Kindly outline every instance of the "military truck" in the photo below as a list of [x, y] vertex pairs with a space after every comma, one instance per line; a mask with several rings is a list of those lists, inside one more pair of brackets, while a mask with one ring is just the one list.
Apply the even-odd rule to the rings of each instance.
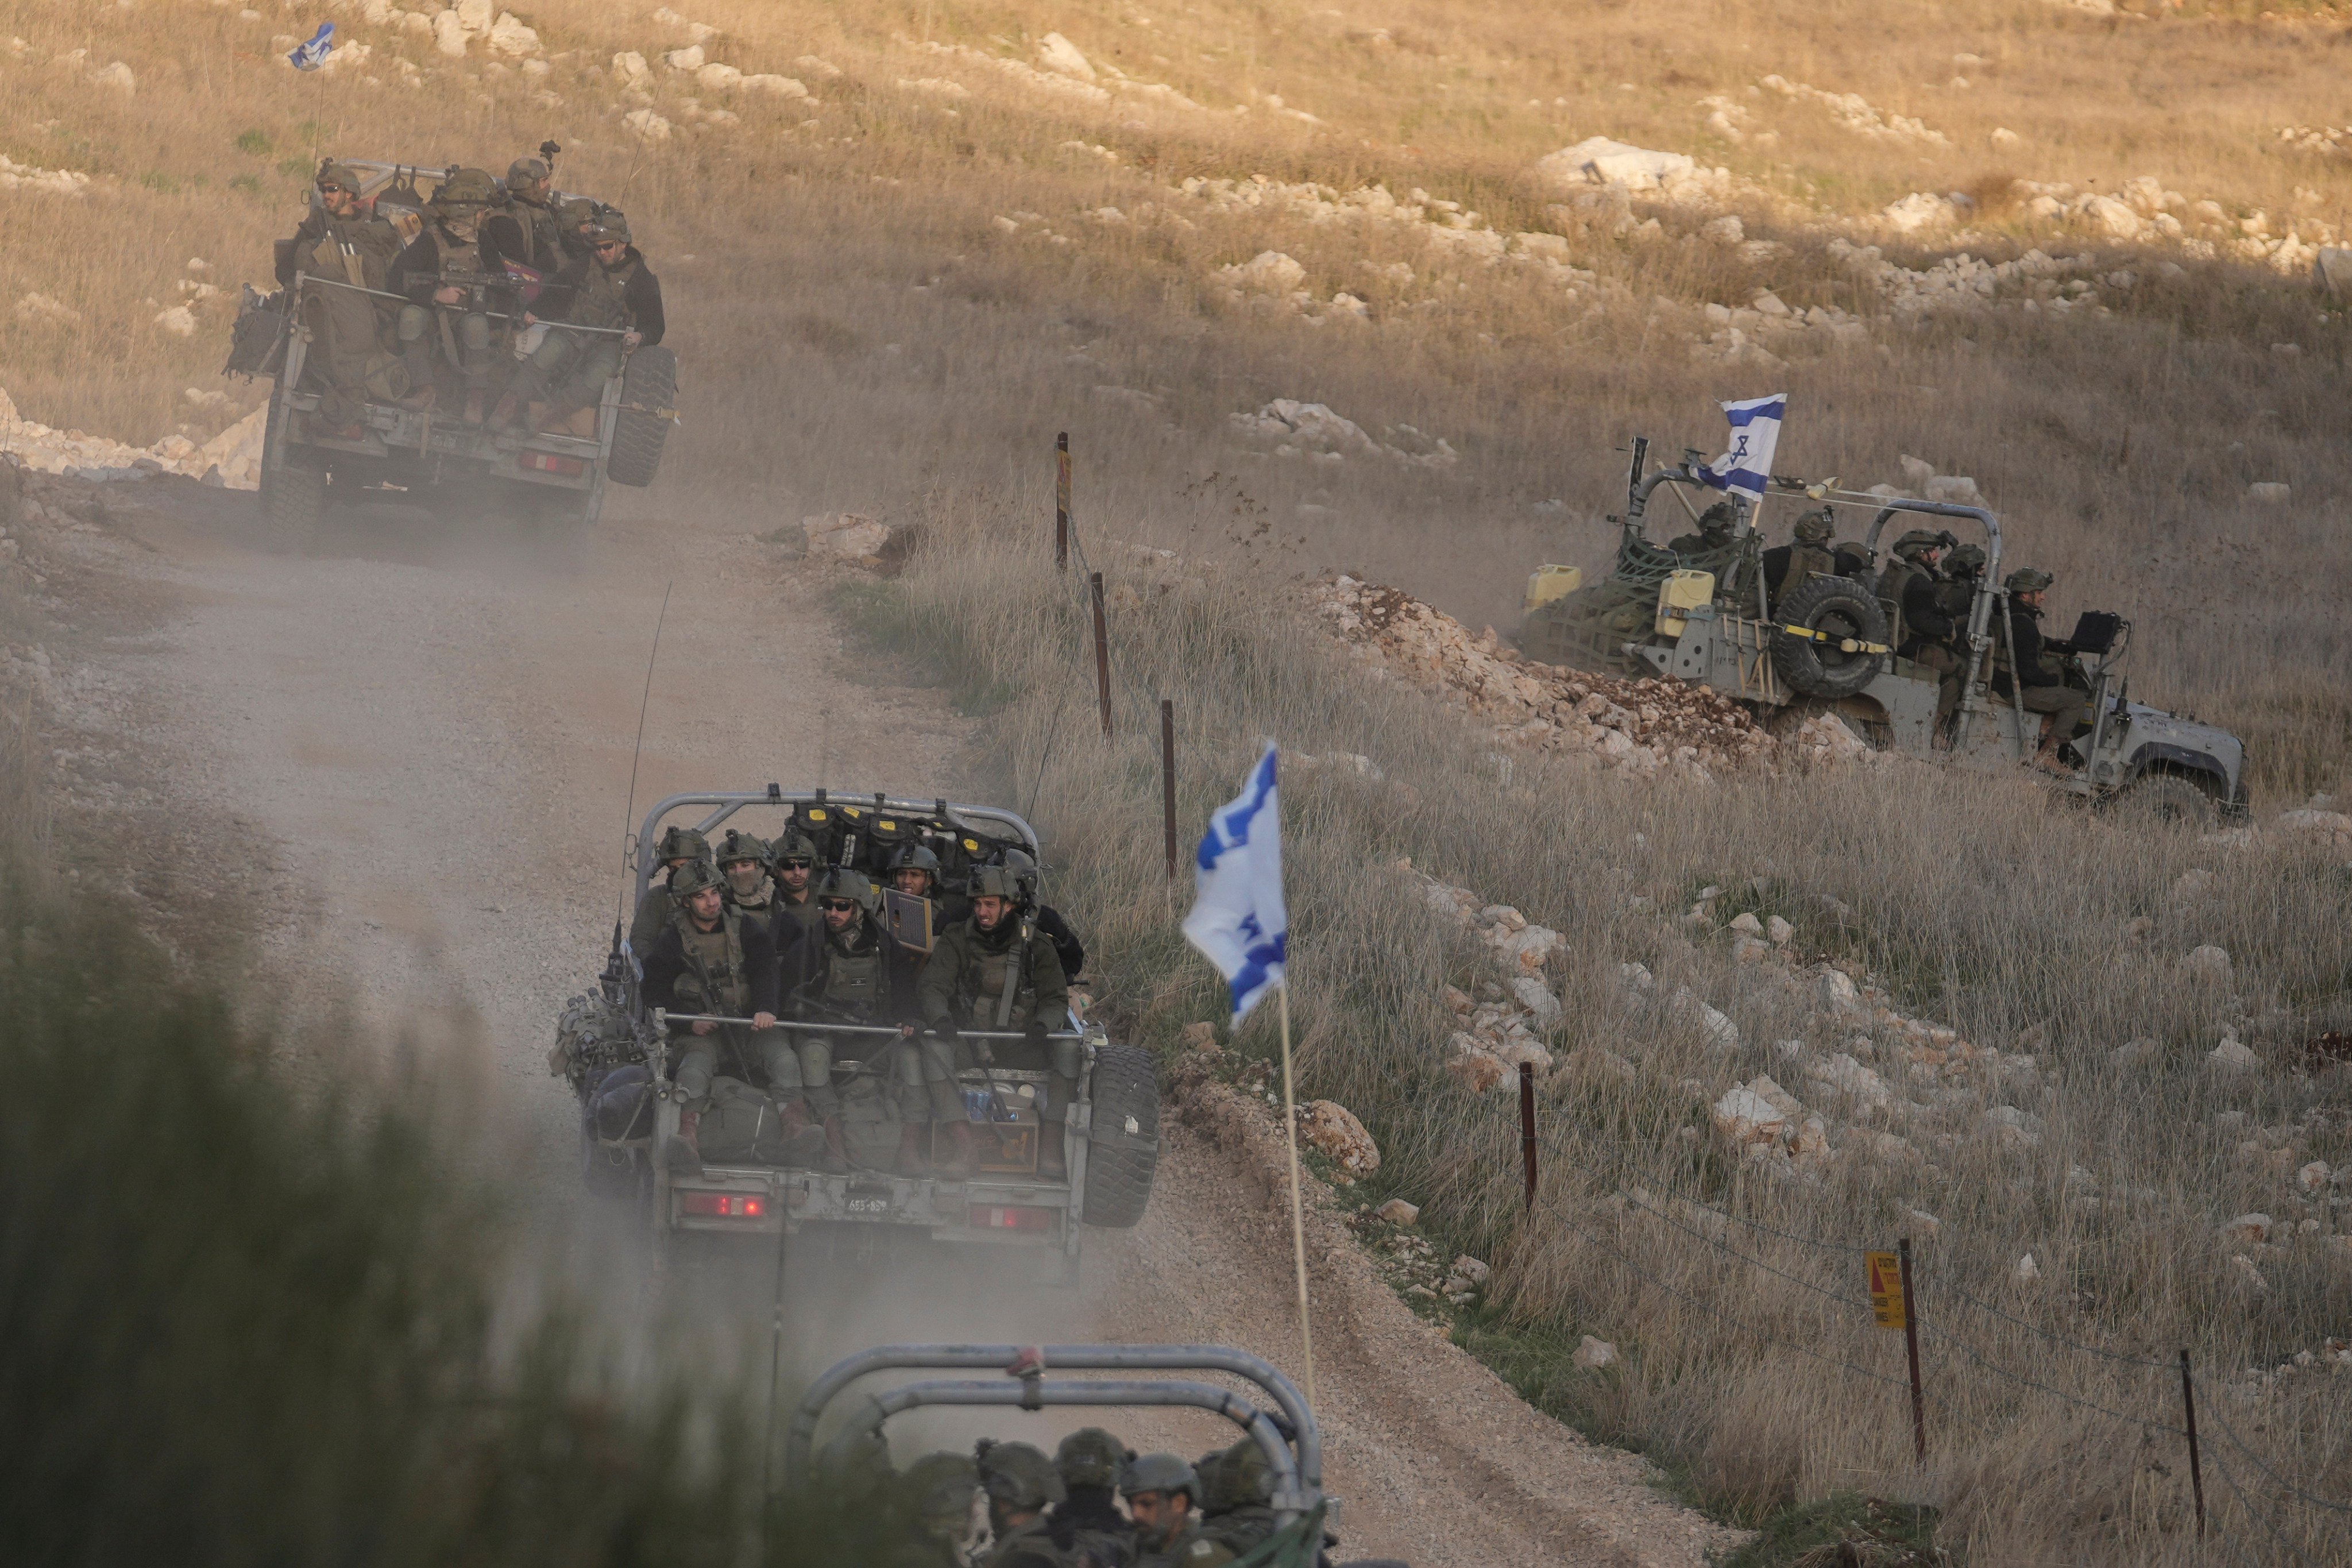
[[[291, 287], [267, 293], [247, 284], [224, 373], [272, 378], [266, 419], [258, 498], [274, 531], [297, 540], [309, 537], [330, 505], [374, 500], [422, 505], [466, 517], [516, 516], [553, 531], [586, 527], [601, 514], [608, 483], [641, 488], [653, 483], [674, 412], [677, 356], [666, 344], [639, 347], [603, 388], [593, 435], [489, 429], [465, 422], [448, 408], [413, 410], [371, 395], [354, 423], [337, 429], [319, 416], [323, 385], [310, 369], [314, 337], [302, 302], [314, 291], [356, 285], [297, 271]], [[416, 165], [345, 159], [365, 180], [361, 197], [407, 239], [422, 230], [426, 197], [422, 189], [442, 172]], [[492, 310], [496, 325], [508, 326], [507, 317]], [[389, 309], [404, 300], [382, 294]]]
[[[1519, 636], [1523, 651], [1534, 659], [1622, 676], [1663, 678], [1706, 686], [1743, 704], [1775, 731], [1814, 714], [1832, 714], [1874, 749], [1990, 773], [2029, 766], [2037, 750], [2042, 717], [1991, 689], [1994, 669], [2011, 668], [2009, 596], [2001, 577], [2001, 523], [1990, 508], [1839, 489], [1774, 476], [1771, 492], [1870, 510], [1864, 539], [1840, 547], [1842, 570], [1785, 584], [1769, 605], [1757, 500], [1708, 486], [1701, 453], [1646, 472], [1647, 440], [1635, 441], [1629, 480], [1613, 570], [1591, 584], [1560, 567], [1538, 572]], [[2084, 695], [2093, 730], [2071, 742], [2075, 761], [2048, 784], [2074, 796], [2145, 809], [2158, 817], [2199, 821], [2247, 811], [2244, 744], [2224, 730], [2132, 700], [2122, 668], [2132, 624], [2117, 615], [2085, 613], [2066, 642], [2067, 680]], [[1887, 646], [1898, 607], [1878, 599], [1874, 571], [1884, 530], [1898, 517], [1945, 520], [1979, 533], [1987, 561], [1965, 604], [1964, 676], [1956, 710], [1937, 723], [1938, 675]], [[1680, 553], [1646, 537], [1650, 508], [1670, 495], [1696, 526], [1702, 504], [1728, 503], [1737, 523], [1721, 543]]]
[[[1290, 1379], [1257, 1355], [1222, 1346], [1121, 1344], [1018, 1346], [1007, 1344], [894, 1344], [866, 1350], [836, 1363], [807, 1385], [787, 1424], [782, 1473], [787, 1496], [801, 1505], [822, 1507], [856, 1487], [851, 1475], [887, 1451], [881, 1432], [891, 1417], [915, 1409], [978, 1408], [1035, 1413], [1052, 1407], [1205, 1410], [1237, 1427], [1270, 1478], [1271, 1533], [1244, 1561], [1256, 1568], [1310, 1568], [1322, 1560], [1326, 1524], [1336, 1522], [1338, 1500], [1323, 1492], [1319, 1429], [1313, 1413]], [[827, 1422], [827, 1413], [853, 1386], [872, 1377], [908, 1373], [971, 1373], [906, 1380], [851, 1400], [845, 1417]], [[1050, 1453], [1058, 1428], [1042, 1425], [1030, 1440]], [[1396, 1560], [1360, 1560], [1346, 1568], [1407, 1568]], [[1204, 1379], [1202, 1374], [1244, 1384], [1246, 1392]]]
[[[969, 1178], [900, 1175], [887, 1168], [902, 1128], [891, 1086], [900, 1031], [787, 1018], [778, 1027], [816, 1030], [836, 1037], [835, 1081], [850, 1170], [826, 1172], [821, 1150], [775, 1140], [775, 1111], [737, 1034], [721, 1052], [721, 1091], [751, 1110], [749, 1138], [728, 1149], [713, 1143], [711, 1116], [703, 1116], [701, 1176], [674, 1176], [654, 1154], [677, 1130], [682, 1103], [662, 1042], [667, 1019], [644, 1003], [642, 958], [628, 943], [626, 916], [652, 879], [662, 826], [673, 816], [709, 836], [730, 822], [766, 838], [794, 828], [816, 845], [824, 864], [850, 868], [877, 880], [899, 847], [919, 843], [938, 855], [949, 887], [1009, 847], [1039, 856], [1038, 836], [1024, 819], [1001, 807], [782, 788], [772, 783], [764, 790], [672, 795], [648, 811], [632, 849], [607, 963], [595, 993], [573, 996], [563, 1010], [549, 1066], [578, 1096], [583, 1178], [592, 1191], [642, 1205], [657, 1239], [750, 1237], [813, 1232], [830, 1248], [867, 1252], [907, 1241], [1018, 1247], [1044, 1255], [1045, 1277], [1074, 1279], [1086, 1226], [1132, 1227], [1144, 1215], [1159, 1157], [1157, 1066], [1147, 1049], [1115, 1042], [1077, 995], [1054, 1039], [1076, 1046], [1078, 1094], [1059, 1123], [1039, 1115], [1053, 1081], [1046, 1071], [971, 1064], [959, 1076], [979, 1152]], [[1040, 1140], [1061, 1128], [1065, 1175], [1041, 1173]], [[1015, 1038], [967, 1030], [963, 1040]]]

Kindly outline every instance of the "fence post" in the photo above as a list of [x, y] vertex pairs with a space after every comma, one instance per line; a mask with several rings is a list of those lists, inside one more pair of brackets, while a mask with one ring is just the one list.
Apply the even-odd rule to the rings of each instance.
[[2193, 1381], [2189, 1351], [2184, 1348], [2179, 1353], [2179, 1363], [2190, 1473], [2198, 1533], [2200, 1540], [2206, 1532], [2205, 1513], [2199, 1441], [2196, 1424]]
[[1057, 477], [1055, 519], [1055, 563], [1058, 570], [1067, 570], [1071, 490], [1071, 464], [1068, 433], [1058, 434], [1056, 444]]
[[1536, 1200], [1538, 1177], [1534, 1087], [1529, 1063], [1523, 1060], [1518, 1065], [1518, 1081], [1524, 1176], [1524, 1207], [1530, 1212]]
[[1911, 1241], [1907, 1236], [1898, 1238], [1898, 1255], [1915, 1438], [1915, 1451], [1917, 1462], [1924, 1466], [1927, 1453], [1923, 1393], [1918, 1348], [1916, 1312], [1914, 1290]]
[[1097, 572], [1090, 574], [1090, 581], [1095, 650], [1097, 673], [1100, 719], [1103, 735], [1107, 738], [1112, 734], [1112, 712], [1108, 668], [1104, 587], [1102, 574]]
[[1179, 861], [1175, 791], [1174, 731], [1171, 700], [1163, 699], [1160, 703], [1160, 729], [1163, 798], [1163, 823], [1167, 876], [1172, 881], [1179, 874]]

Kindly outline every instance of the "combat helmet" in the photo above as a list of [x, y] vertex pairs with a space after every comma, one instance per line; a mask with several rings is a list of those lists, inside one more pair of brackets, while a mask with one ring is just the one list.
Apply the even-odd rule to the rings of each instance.
[[363, 172], [352, 164], [334, 159], [323, 160], [314, 178], [314, 184], [322, 187], [329, 184], [337, 185], [357, 195], [363, 191], [366, 177]]
[[1717, 501], [1706, 509], [1698, 517], [1698, 528], [1702, 536], [1711, 541], [1728, 541], [1736, 531], [1738, 521], [1738, 511], [1729, 500]]
[[1228, 1448], [1204, 1457], [1197, 1467], [1202, 1489], [1197, 1498], [1204, 1516], [1221, 1514], [1245, 1506], [1268, 1504], [1272, 1500], [1274, 1481], [1272, 1469], [1254, 1438], [1244, 1437]]
[[1980, 575], [1988, 563], [1987, 553], [1983, 547], [1971, 543], [1963, 543], [1954, 548], [1948, 557], [1945, 565], [1948, 574], [1955, 577]]
[[625, 244], [633, 243], [633, 236], [625, 215], [614, 209], [605, 208], [599, 212], [586, 237], [593, 246], [616, 242]]
[[1018, 848], [1006, 847], [998, 856], [998, 864], [1013, 874], [1020, 890], [1016, 900], [1025, 905], [1035, 902], [1041, 884], [1041, 871], [1035, 859], [1025, 851]]
[[672, 870], [667, 880], [667, 889], [674, 901], [681, 905], [698, 893], [713, 889], [723, 889], [724, 883], [714, 862], [706, 858], [683, 861]]
[[656, 858], [661, 860], [710, 858], [712, 852], [707, 837], [698, 830], [674, 825], [665, 830], [656, 848]]
[[1130, 1453], [1119, 1440], [1105, 1428], [1088, 1426], [1064, 1436], [1055, 1455], [1055, 1468], [1066, 1488], [1093, 1487], [1108, 1489], [1118, 1486]]
[[878, 900], [875, 887], [863, 873], [846, 867], [835, 867], [829, 868], [813, 883], [812, 896], [821, 902], [826, 899], [849, 900], [856, 903], [862, 914], [873, 915]]
[[1129, 1498], [1150, 1491], [1166, 1497], [1181, 1490], [1197, 1501], [1202, 1486], [1193, 1466], [1174, 1453], [1156, 1452], [1136, 1458], [1127, 1463], [1119, 1486], [1121, 1495]]
[[809, 837], [796, 827], [789, 827], [770, 845], [770, 863], [772, 869], [785, 859], [804, 859], [814, 865], [820, 858], [818, 848]]
[[510, 195], [520, 185], [536, 184], [551, 178], [551, 170], [543, 159], [534, 156], [525, 156], [515, 160], [510, 163], [506, 181]]
[[1895, 542], [1892, 552], [1896, 557], [1906, 560], [1915, 560], [1927, 551], [1948, 548], [1953, 542], [1949, 534], [1941, 531], [1915, 529], [1906, 532]]
[[1066, 1489], [1052, 1461], [1039, 1448], [1025, 1443], [984, 1441], [975, 1450], [976, 1466], [981, 1486], [992, 1501], [1015, 1510], [1037, 1510], [1066, 1500]]
[[942, 1450], [924, 1456], [908, 1468], [901, 1479], [905, 1495], [925, 1531], [961, 1539], [968, 1521], [971, 1500], [979, 1488], [978, 1468], [969, 1455]]
[[754, 836], [730, 827], [714, 857], [721, 868], [732, 861], [751, 860], [764, 869], [768, 868], [772, 857], [768, 842]]
[[925, 845], [910, 842], [900, 847], [891, 857], [887, 868], [890, 873], [909, 869], [921, 870], [929, 874], [935, 888], [941, 875], [942, 868], [938, 856]]
[[970, 884], [971, 898], [998, 897], [1017, 905], [1024, 901], [1020, 875], [1015, 868], [1003, 865], [984, 865], [973, 869]]
[[451, 170], [431, 194], [429, 208], [438, 217], [468, 216], [476, 210], [496, 204], [499, 195], [497, 183], [488, 172], [468, 167]]
[[1832, 514], [1826, 508], [1801, 514], [1792, 526], [1792, 537], [1798, 541], [1813, 543], [1826, 542], [1833, 537], [1834, 525]]
[[2022, 593], [2046, 591], [2055, 580], [2051, 574], [2037, 568], [2026, 567], [2011, 572], [2005, 580], [2004, 585], [2011, 595]]
[[557, 211], [561, 222], [565, 228], [578, 230], [582, 226], [594, 223], [601, 210], [601, 205], [593, 198], [584, 196], [568, 196], [558, 204]]

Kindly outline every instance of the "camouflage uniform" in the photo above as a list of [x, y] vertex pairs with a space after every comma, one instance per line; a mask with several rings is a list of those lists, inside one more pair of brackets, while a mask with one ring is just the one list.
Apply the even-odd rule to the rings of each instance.
[[1196, 1468], [1201, 1479], [1202, 1537], [1240, 1558], [1275, 1533], [1278, 1522], [1271, 1505], [1273, 1475], [1255, 1440], [1245, 1436], [1228, 1448], [1204, 1457]]
[[1047, 1039], [1050, 1031], [1066, 1028], [1069, 984], [1054, 944], [1014, 903], [1021, 894], [1016, 877], [1004, 868], [988, 867], [974, 875], [972, 896], [1004, 898], [1009, 906], [992, 931], [982, 931], [976, 916], [940, 937], [919, 983], [920, 1011], [929, 1030], [912, 1057], [934, 1120], [962, 1122], [964, 1116], [952, 1053], [952, 1030], [1021, 1031], [1028, 1037], [1021, 1042], [977, 1042], [981, 1062], [1052, 1074], [1040, 1105], [1042, 1164], [1058, 1169], [1069, 1103], [1075, 1097], [1080, 1058], [1076, 1041]]
[[1702, 554], [1715, 552], [1729, 547], [1736, 539], [1737, 513], [1729, 501], [1719, 501], [1708, 507], [1700, 515], [1696, 532], [1677, 537], [1666, 547], [1677, 554]]
[[[484, 253], [480, 226], [497, 194], [496, 184], [485, 171], [460, 168], [436, 187], [427, 206], [436, 221], [399, 255], [387, 283], [393, 291], [405, 293], [412, 302], [400, 310], [398, 331], [413, 387], [432, 385], [436, 345], [444, 366], [462, 385], [467, 396], [464, 417], [473, 424], [482, 420], [484, 402], [499, 369], [491, 313], [511, 314], [515, 289]], [[452, 285], [463, 292], [457, 303], [445, 304], [436, 298], [440, 289]]]
[[[366, 205], [346, 217], [331, 213], [321, 201], [308, 212], [277, 272], [281, 285], [291, 287], [297, 274], [328, 281], [304, 289], [299, 307], [318, 350], [310, 360], [326, 388], [320, 409], [326, 423], [341, 428], [358, 419], [362, 405], [372, 396], [387, 401], [406, 391], [406, 379], [381, 342], [388, 302], [358, 289], [385, 291], [390, 268], [403, 247], [395, 229]], [[364, 182], [360, 170], [331, 161], [321, 166], [316, 182], [357, 195]]]
[[1764, 552], [1762, 559], [1767, 590], [1772, 604], [1777, 605], [1782, 597], [1817, 574], [1837, 574], [1836, 556], [1829, 543], [1834, 530], [1830, 513], [1825, 510], [1801, 515], [1792, 528], [1792, 543]]
[[[853, 899], [860, 908], [848, 928], [836, 933], [821, 916], [803, 977], [789, 997], [793, 1011], [799, 1019], [878, 1026], [913, 1021], [916, 1016], [916, 973], [907, 953], [874, 920], [875, 893], [862, 873], [838, 868], [829, 871], [811, 900]], [[795, 1029], [761, 1044], [768, 1080], [781, 1099], [789, 1094], [803, 1098], [811, 1114], [826, 1124], [829, 1139], [838, 1145], [841, 1102], [832, 1080], [836, 1056], [885, 1057], [897, 1047], [871, 1048], [872, 1037], [829, 1035]]]
[[901, 1483], [908, 1518], [906, 1537], [885, 1552], [883, 1568], [970, 1568], [963, 1543], [971, 1531], [971, 1502], [978, 1489], [978, 1469], [970, 1456], [944, 1451], [929, 1454], [908, 1468]]
[[[591, 245], [617, 241], [627, 246], [619, 261], [609, 263], [593, 252], [572, 260], [550, 281], [540, 303], [550, 308], [541, 317], [551, 321], [555, 309], [562, 310], [562, 321], [546, 334], [515, 378], [509, 405], [548, 405], [538, 426], [558, 424], [599, 402], [608, 380], [622, 371], [628, 347], [620, 333], [636, 333], [640, 346], [659, 343], [666, 329], [658, 281], [633, 243], [625, 216], [608, 209], [588, 233]], [[566, 326], [596, 329], [586, 331], [565, 331]]]
[[653, 942], [672, 916], [676, 904], [668, 889], [668, 878], [677, 863], [690, 859], [709, 859], [712, 851], [706, 837], [697, 830], [674, 826], [665, 831], [656, 852], [656, 878], [642, 895], [629, 927], [629, 945], [642, 962]]
[[1136, 1555], [1135, 1528], [1116, 1506], [1116, 1491], [1129, 1455], [1120, 1440], [1103, 1428], [1087, 1426], [1065, 1437], [1056, 1451], [1055, 1465], [1067, 1494], [1065, 1501], [1055, 1506], [1049, 1515], [1050, 1534], [1056, 1547], [1084, 1568], [1125, 1568]]
[[988, 1495], [995, 1542], [982, 1568], [1075, 1568], [1052, 1542], [1044, 1510], [1065, 1500], [1066, 1491], [1051, 1462], [1034, 1446], [1019, 1443], [996, 1443], [984, 1446], [976, 1461], [982, 1486]]
[[[674, 1012], [741, 1017], [777, 1010], [775, 951], [763, 926], [722, 904], [718, 922], [706, 932], [686, 913], [663, 927], [645, 957], [645, 1005]], [[689, 1024], [672, 1026], [677, 1058], [672, 1078], [692, 1103], [709, 1096], [721, 1041], [733, 1043], [731, 1027], [703, 1034], [693, 1034]], [[671, 877], [671, 892], [681, 907], [696, 889], [718, 886], [715, 869], [704, 861], [684, 864]]]

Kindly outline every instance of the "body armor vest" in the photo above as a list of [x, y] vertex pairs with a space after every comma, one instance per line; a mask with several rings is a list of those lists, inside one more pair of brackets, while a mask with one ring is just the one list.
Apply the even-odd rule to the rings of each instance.
[[635, 325], [625, 300], [625, 289], [642, 265], [633, 258], [618, 268], [609, 269], [593, 259], [571, 305], [570, 319], [575, 324], [600, 328], [630, 329]]
[[869, 942], [862, 952], [847, 952], [837, 942], [830, 943], [823, 1000], [827, 1005], [860, 1017], [872, 1017], [884, 999], [883, 961], [878, 942]]
[[997, 1029], [1024, 1026], [1035, 1011], [1035, 988], [1030, 973], [1031, 942], [1034, 928], [1025, 920], [1013, 929], [1012, 941], [1000, 952], [982, 946], [972, 973], [964, 977], [968, 1014], [973, 1027]]
[[679, 919], [679, 934], [688, 962], [674, 985], [675, 1011], [705, 1013], [737, 1017], [745, 1016], [749, 999], [749, 979], [741, 939], [741, 916], [733, 910], [723, 910], [718, 928], [707, 933], [696, 928], [689, 917]]

